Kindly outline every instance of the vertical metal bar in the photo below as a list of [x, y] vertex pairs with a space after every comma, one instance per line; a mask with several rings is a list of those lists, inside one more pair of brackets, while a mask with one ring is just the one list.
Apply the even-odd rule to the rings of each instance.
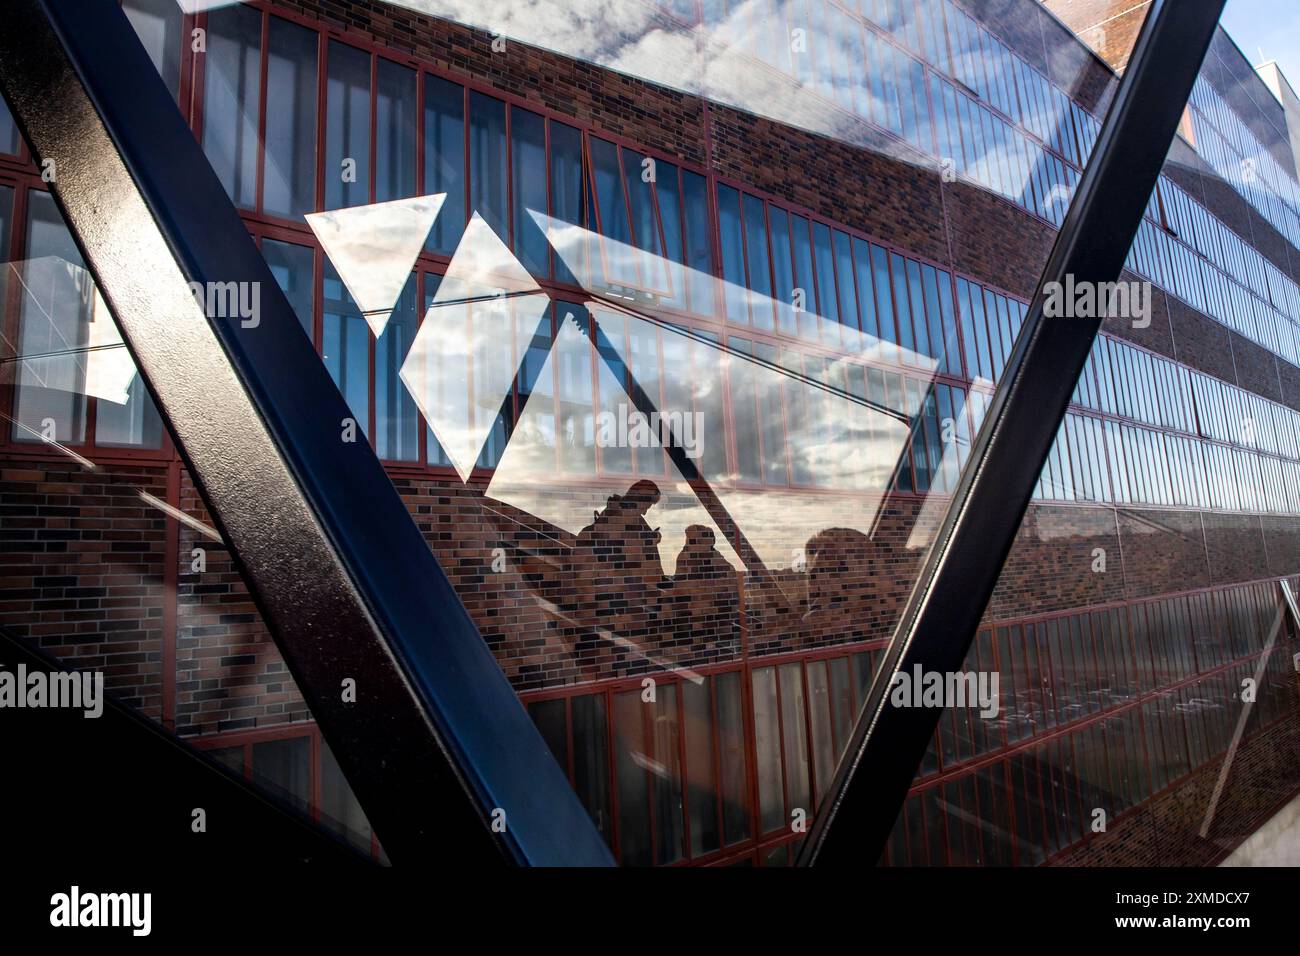
[[897, 673], [917, 667], [939, 673], [958, 670], [985, 609], [1101, 323], [1101, 318], [1048, 320], [1044, 315], [1045, 285], [1073, 276], [1076, 282], [1114, 282], [1121, 270], [1223, 7], [1223, 0], [1188, 5], [1154, 0], [1140, 34], [1133, 55], [1043, 273], [1043, 278], [972, 452], [972, 462], [960, 482], [856, 726], [853, 741], [801, 853], [799, 863], [854, 863], [878, 859], [938, 720], [939, 709], [889, 707], [888, 692]]

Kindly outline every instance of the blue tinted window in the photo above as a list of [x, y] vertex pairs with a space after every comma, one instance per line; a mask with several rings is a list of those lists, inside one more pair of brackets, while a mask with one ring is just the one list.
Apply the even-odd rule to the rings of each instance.
[[749, 288], [756, 294], [751, 300], [752, 321], [756, 327], [769, 330], [773, 327], [771, 271], [769, 265], [767, 238], [767, 227], [763, 201], [755, 197], [744, 195], [744, 220], [749, 280]]
[[845, 347], [854, 351], [859, 351], [861, 346], [857, 328], [857, 310], [850, 237], [843, 232], [835, 231], [834, 236], [835, 265], [841, 312], [841, 321], [846, 328], [844, 341]]
[[0, 152], [12, 155], [17, 155], [20, 147], [20, 139], [16, 125], [8, 109], [7, 104], [0, 96]]
[[903, 351], [904, 359], [909, 362], [914, 361], [908, 353], [914, 353], [916, 348], [907, 288], [905, 263], [902, 257], [896, 254], [890, 255], [893, 289], [893, 295], [899, 333], [899, 343]]
[[347, 291], [337, 273], [327, 259], [325, 263], [323, 302], [322, 358], [334, 381], [347, 402], [355, 419], [357, 435], [369, 433], [369, 350], [371, 335], [367, 322]]
[[860, 325], [866, 339], [863, 343], [863, 349], [870, 349], [880, 337], [880, 332], [872, 283], [870, 256], [870, 244], [855, 237], [852, 241], [853, 266], [856, 278], [860, 321]]
[[659, 296], [667, 292], [668, 278], [663, 262], [661, 236], [655, 209], [654, 180], [657, 176], [657, 168], [651, 159], [625, 147], [621, 150], [625, 185], [631, 215], [632, 231], [636, 247], [648, 253], [639, 262], [639, 284]]
[[531, 213], [547, 214], [547, 182], [545, 122], [540, 115], [517, 108], [511, 112], [511, 148], [513, 223], [516, 254], [523, 265], [535, 276], [542, 277], [549, 275], [549, 243]]
[[379, 202], [414, 196], [417, 190], [416, 176], [417, 156], [417, 104], [415, 71], [379, 57], [376, 68], [376, 141], [375, 200]]
[[774, 297], [776, 301], [777, 322], [778, 330], [787, 335], [797, 335], [796, 314], [793, 307], [794, 301], [795, 278], [788, 212], [776, 206], [769, 206], [772, 244], [772, 259], [774, 271]]
[[399, 372], [418, 330], [419, 320], [416, 310], [416, 294], [415, 281], [413, 276], [406, 284], [381, 335], [375, 342], [375, 440], [376, 452], [381, 459], [411, 461], [418, 460], [419, 421], [416, 407], [411, 395], [399, 378]]
[[719, 226], [727, 318], [732, 322], [747, 324], [748, 318], [743, 290], [746, 286], [743, 245], [743, 234], [740, 213], [740, 194], [730, 186], [718, 185]]
[[831, 247], [831, 236], [829, 227], [821, 223], [813, 223], [818, 310], [823, 320], [821, 327], [821, 342], [838, 347], [840, 339], [839, 329], [840, 315], [836, 292], [833, 255]]
[[502, 240], [508, 244], [506, 144], [506, 108], [504, 102], [472, 91], [470, 97], [470, 213], [477, 212]]
[[370, 55], [358, 49], [333, 41], [329, 44], [328, 56], [326, 149], [324, 165], [325, 181], [325, 209], [331, 209], [367, 204], [369, 199], [370, 159]]
[[[892, 301], [888, 259], [888, 253], [881, 246], [871, 245], [873, 281], [876, 297], [876, 308], [882, 341], [896, 345], [898, 341], [894, 311]], [[895, 349], [887, 346], [883, 351], [886, 360], [895, 361]]]
[[[560, 221], [579, 226], [588, 226], [587, 215], [584, 205], [584, 190], [581, 131], [551, 120], [550, 131], [551, 165], [550, 170], [552, 215]], [[554, 267], [556, 280], [577, 284], [577, 280], [567, 266], [556, 255]]]
[[464, 90], [461, 86], [426, 74], [424, 100], [424, 193], [429, 194], [445, 193], [446, 197], [429, 236], [428, 249], [449, 255], [453, 252], [463, 231], [466, 220], [465, 188]]
[[208, 13], [207, 51], [205, 55], [203, 147], [209, 162], [235, 204], [249, 209], [256, 205], [260, 71], [261, 13], [251, 8], [238, 5], [214, 9]]
[[804, 217], [792, 214], [790, 218], [793, 242], [795, 290], [801, 295], [802, 308], [797, 314], [798, 335], [810, 341], [815, 341], [819, 338], [817, 297], [813, 269], [812, 245], [809, 221]]
[[671, 288], [671, 296], [665, 298], [665, 303], [684, 310], [687, 301], [684, 271], [681, 266], [684, 262], [683, 230], [681, 216], [681, 201], [678, 169], [675, 165], [660, 161], [658, 165], [658, 176], [655, 188], [665, 244], [665, 256], [669, 264]]
[[275, 17], [270, 17], [268, 34], [267, 114], [269, 118], [266, 131], [263, 208], [268, 212], [290, 218], [296, 218], [316, 208], [317, 84], [317, 33]]
[[[633, 245], [616, 145], [593, 137], [590, 141], [595, 192], [601, 234], [626, 246]], [[610, 282], [636, 286], [638, 278], [634, 263], [625, 256], [616, 255], [607, 247], [603, 256], [604, 266], [600, 273]]]
[[305, 332], [310, 339], [313, 335], [314, 265], [314, 253], [312, 248], [268, 239], [262, 241], [262, 252], [278, 284], [288, 299]]
[[[151, 60], [174, 98], [179, 94], [181, 51], [181, 31], [183, 23], [183, 12], [180, 5], [173, 0], [123, 0], [123, 10]], [[0, 147], [3, 147], [3, 133], [0, 131]]]
[[715, 310], [711, 240], [711, 227], [708, 214], [709, 206], [706, 180], [698, 174], [683, 170], [682, 175], [685, 236], [687, 255], [686, 263], [691, 271], [690, 307], [693, 312], [703, 315], [712, 315]]
[[916, 341], [916, 350], [919, 356], [934, 357], [936, 353], [930, 346], [924, 299], [921, 286], [920, 267], [916, 261], [909, 259], [906, 262], [909, 298]]
[[[451, 466], [451, 459], [442, 448], [432, 428], [426, 426], [426, 461], [432, 465]], [[431, 273], [425, 273], [423, 277], [423, 308], [426, 315], [438, 290], [442, 277]], [[435, 382], [430, 385], [431, 392], [440, 386]], [[426, 368], [426, 374], [432, 378], [432, 371]], [[430, 361], [430, 365], [436, 364]]]

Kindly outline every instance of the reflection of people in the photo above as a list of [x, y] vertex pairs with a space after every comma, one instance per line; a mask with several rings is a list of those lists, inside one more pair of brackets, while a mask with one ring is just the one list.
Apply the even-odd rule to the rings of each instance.
[[829, 528], [814, 535], [805, 546], [807, 566], [807, 620], [816, 623], [820, 629], [835, 630], [859, 624], [872, 599], [872, 578], [876, 571], [873, 559], [875, 549], [870, 538], [858, 530], [844, 528]]
[[593, 521], [579, 532], [574, 550], [575, 561], [580, 564], [612, 564], [643, 580], [645, 584], [658, 586], [665, 580], [658, 547], [661, 536], [658, 529], [651, 529], [644, 515], [660, 500], [660, 491], [653, 481], [641, 480], [633, 485], [625, 495], [610, 495], [604, 509], [593, 517]]
[[658, 548], [660, 533], [649, 525], [645, 515], [660, 499], [659, 489], [652, 481], [642, 480], [635, 483], [625, 495], [610, 495], [604, 509], [595, 515], [592, 522], [580, 531], [571, 554], [568, 586], [572, 588], [573, 612], [576, 618], [596, 627], [645, 643], [656, 636], [661, 592], [670, 583], [664, 574]]
[[738, 580], [735, 570], [715, 547], [716, 536], [712, 528], [702, 525], [691, 525], [686, 528], [686, 543], [677, 558], [673, 581], [675, 594], [673, 632], [688, 645], [698, 647], [713, 644], [725, 648], [725, 642], [734, 637], [738, 625]]
[[724, 575], [734, 573], [732, 567], [714, 546], [716, 537], [712, 529], [702, 525], [690, 525], [685, 529], [686, 542], [677, 559], [674, 580], [679, 584], [685, 580], [712, 580]]

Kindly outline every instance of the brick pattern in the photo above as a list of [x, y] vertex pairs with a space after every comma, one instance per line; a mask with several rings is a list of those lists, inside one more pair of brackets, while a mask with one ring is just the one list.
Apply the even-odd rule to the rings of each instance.
[[166, 521], [162, 513], [141, 499], [140, 490], [165, 499], [166, 473], [163, 467], [109, 465], [90, 475], [70, 461], [5, 456], [0, 474], [0, 626], [78, 667], [103, 671], [107, 690], [154, 720], [162, 718], [163, 577]]
[[[1022, 523], [987, 612], [988, 621], [1045, 613], [1120, 600], [1126, 598], [1126, 566], [1113, 508], [1045, 505], [1033, 505]], [[1094, 565], [1101, 567], [1095, 552], [1099, 547], [1104, 552], [1105, 570], [1093, 572]], [[1166, 590], [1170, 590], [1174, 579], [1166, 577]]]

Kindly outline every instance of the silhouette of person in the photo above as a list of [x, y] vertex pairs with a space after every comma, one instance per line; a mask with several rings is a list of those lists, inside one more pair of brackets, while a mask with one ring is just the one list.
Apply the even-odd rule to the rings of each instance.
[[569, 564], [570, 581], [577, 618], [625, 637], [655, 638], [662, 589], [672, 585], [665, 575], [659, 553], [660, 531], [651, 528], [645, 516], [661, 497], [657, 484], [648, 480], [637, 481], [625, 495], [611, 495], [602, 511], [594, 515], [593, 521], [579, 532]]
[[716, 537], [713, 529], [703, 525], [690, 525], [685, 529], [686, 543], [677, 558], [674, 580], [680, 583], [685, 580], [712, 580], [724, 575], [734, 574], [734, 570], [730, 564], [714, 547]]
[[808, 607], [805, 619], [823, 634], [850, 632], [861, 627], [870, 608], [878, 597], [874, 592], [873, 579], [879, 571], [877, 564], [877, 548], [868, 536], [857, 530], [844, 528], [831, 528], [819, 532], [810, 539], [805, 547], [807, 566], [807, 597]]
[[737, 572], [715, 547], [716, 536], [712, 528], [702, 525], [690, 525], [685, 529], [686, 541], [677, 558], [673, 580], [675, 592], [673, 630], [679, 641], [696, 647], [711, 644], [726, 646], [735, 636], [739, 601]]

